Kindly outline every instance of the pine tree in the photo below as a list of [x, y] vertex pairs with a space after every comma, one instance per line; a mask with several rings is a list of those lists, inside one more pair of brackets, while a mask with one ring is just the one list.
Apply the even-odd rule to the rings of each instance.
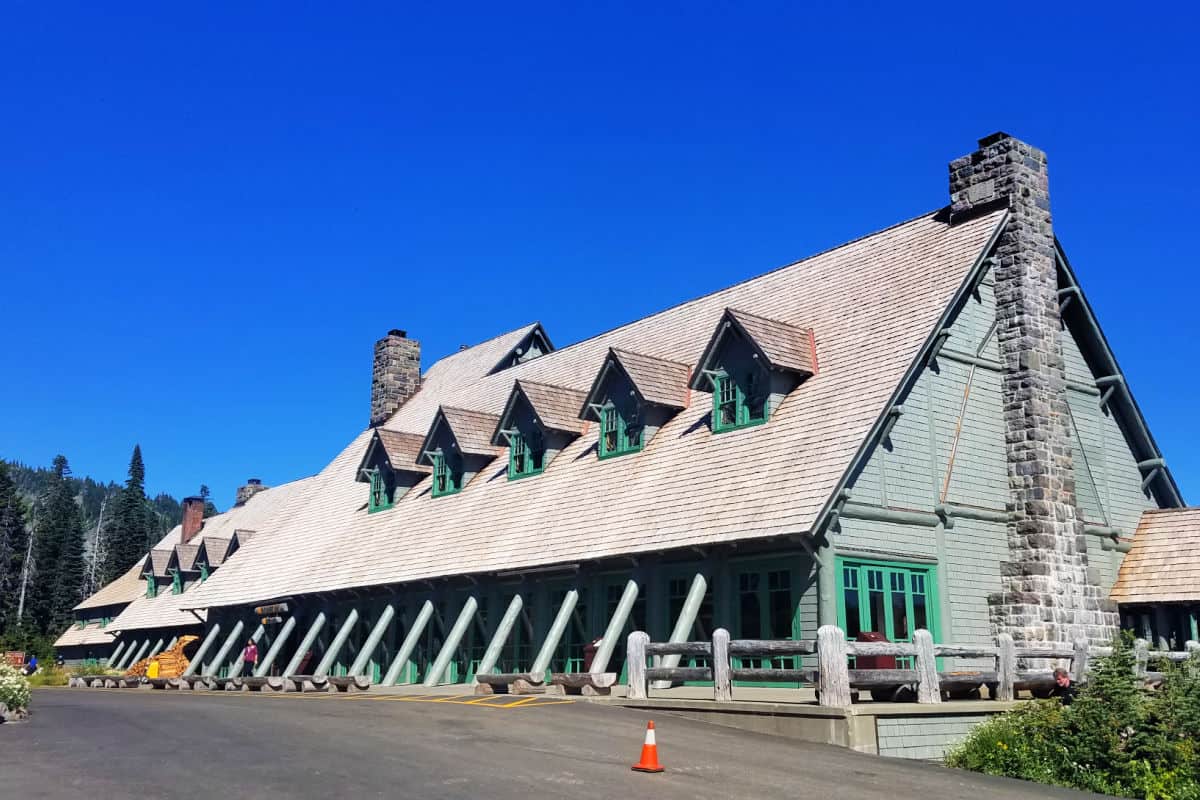
[[123, 574], [143, 557], [152, 544], [152, 538], [154, 511], [147, 500], [144, 489], [145, 470], [139, 445], [135, 445], [130, 462], [127, 480], [116, 501], [111, 524], [105, 531], [106, 559], [103, 583], [107, 583]]
[[31, 586], [28, 610], [34, 626], [42, 635], [57, 632], [71, 621], [73, 607], [82, 599], [84, 574], [82, 518], [73, 492], [65, 477], [70, 473], [66, 457], [59, 455], [54, 458], [52, 480], [39, 506], [34, 533], [34, 579]]
[[25, 526], [25, 507], [9, 474], [7, 465], [0, 461], [0, 636], [13, 629], [17, 624], [16, 615], [22, 568], [26, 554], [28, 535]]
[[219, 512], [210, 499], [211, 491], [207, 485], [201, 484], [198, 494], [204, 501], [204, 505], [203, 518], [206, 518], [217, 515]]

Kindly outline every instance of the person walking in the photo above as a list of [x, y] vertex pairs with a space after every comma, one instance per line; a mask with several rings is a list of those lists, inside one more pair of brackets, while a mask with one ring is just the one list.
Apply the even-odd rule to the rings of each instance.
[[257, 646], [253, 639], [248, 639], [242, 654], [243, 662], [250, 667], [252, 673], [257, 666], [259, 656]]

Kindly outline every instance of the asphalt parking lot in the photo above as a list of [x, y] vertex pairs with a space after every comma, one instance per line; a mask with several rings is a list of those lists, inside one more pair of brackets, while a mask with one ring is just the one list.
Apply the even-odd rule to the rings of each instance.
[[175, 693], [134, 690], [37, 689], [32, 720], [26, 723], [0, 726], [0, 796], [18, 798], [204, 798], [214, 800], [325, 798], [594, 798], [823, 797], [1003, 800], [1034, 797], [1083, 797], [1087, 795], [955, 771], [928, 764], [867, 756], [840, 749], [727, 729], [663, 715], [655, 717], [663, 774], [647, 775], [629, 771], [639, 756], [647, 715], [633, 710], [549, 698], [383, 695], [259, 695], [224, 693]]

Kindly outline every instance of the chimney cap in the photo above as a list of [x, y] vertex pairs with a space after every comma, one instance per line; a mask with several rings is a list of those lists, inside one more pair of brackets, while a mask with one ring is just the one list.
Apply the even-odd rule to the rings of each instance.
[[401, 329], [390, 329], [387, 335], [391, 337], [407, 338], [407, 334], [405, 330]]
[[184, 497], [182, 503], [184, 504], [197, 503], [201, 503], [205, 500], [203, 497], [196, 495]]
[[1002, 131], [998, 131], [978, 140], [978, 146], [982, 148], [1006, 139], [1013, 138], [1010, 134]]
[[247, 485], [261, 485], [263, 481], [259, 478], [247, 478]]

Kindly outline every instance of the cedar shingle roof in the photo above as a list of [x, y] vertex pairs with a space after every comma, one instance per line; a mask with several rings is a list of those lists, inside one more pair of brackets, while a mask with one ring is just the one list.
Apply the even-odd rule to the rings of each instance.
[[643, 399], [648, 402], [672, 408], [682, 409], [688, 405], [688, 381], [691, 371], [690, 365], [660, 358], [656, 358], [626, 350], [612, 349], [609, 356], [620, 364]]
[[99, 622], [88, 623], [82, 630], [77, 623], [71, 624], [58, 638], [54, 643], [54, 647], [82, 646], [93, 645], [109, 645], [115, 640], [111, 631], [106, 628], [101, 628]]
[[113, 605], [124, 605], [145, 594], [146, 590], [145, 580], [142, 576], [145, 558], [137, 561], [121, 576], [110, 582], [80, 603], [75, 606], [73, 610], [82, 610]]
[[451, 431], [460, 451], [465, 454], [484, 456], [496, 456], [501, 450], [490, 442], [499, 420], [499, 415], [453, 407], [442, 406], [425, 439], [422, 450], [432, 449], [434, 435], [439, 425], [446, 425]]
[[211, 568], [215, 568], [222, 565], [229, 550], [231, 538], [211, 536], [206, 536], [201, 544], [204, 554], [202, 559]]
[[380, 445], [384, 448], [389, 463], [394, 470], [427, 473], [431, 471], [431, 467], [420, 458], [421, 448], [424, 437], [419, 434], [398, 432], [379, 427], [376, 431]]
[[440, 406], [499, 415], [517, 379], [586, 391], [609, 349], [632, 350], [653, 358], [693, 364], [727, 308], [751, 309], [757, 317], [821, 332], [820, 370], [787, 396], [767, 424], [713, 436], [705, 421], [711, 405], [695, 402], [668, 421], [640, 454], [597, 460], [595, 426], [568, 446], [541, 475], [518, 481], [475, 480], [454, 496], [434, 498], [418, 484], [385, 513], [367, 514], [363, 484], [355, 482], [355, 470], [371, 432], [362, 432], [317, 478], [297, 514], [267, 542], [255, 541], [191, 596], [196, 607], [248, 604], [289, 595], [421, 580], [440, 576], [517, 569], [808, 531], [911, 365], [1005, 216], [1000, 209], [951, 226], [934, 212], [488, 376], [500, 353], [494, 341], [480, 346], [494, 354], [484, 358], [467, 349], [437, 363], [424, 375], [421, 389], [384, 423], [387, 429], [411, 433], [428, 432]]
[[576, 390], [518, 379], [514, 384], [512, 393], [491, 439], [492, 444], [503, 447], [507, 444], [500, 429], [512, 427], [513, 422], [510, 418], [516, 407], [517, 396], [524, 396], [532, 408], [535, 416], [545, 429], [576, 435], [583, 433], [585, 422], [579, 418], [579, 410], [584, 398], [584, 393]]
[[184, 572], [188, 572], [195, 571], [195, 563], [196, 557], [199, 551], [199, 544], [189, 544], [176, 544], [174, 549], [176, 561], [180, 570]]
[[691, 382], [691, 388], [707, 392], [711, 384], [704, 375], [705, 370], [714, 369], [717, 365], [712, 363], [719, 352], [721, 343], [731, 330], [739, 330], [767, 361], [767, 367], [810, 375], [816, 372], [815, 338], [811, 329], [790, 324], [727, 307], [703, 351]]
[[145, 562], [152, 574], [157, 577], [166, 577], [168, 574], [167, 568], [170, 562], [173, 550], [169, 549], [156, 549], [150, 551]]
[[1144, 603], [1194, 601], [1200, 600], [1200, 507], [1144, 511], [1133, 537], [1132, 548], [1122, 561], [1117, 580], [1110, 593], [1110, 599], [1123, 603]]

